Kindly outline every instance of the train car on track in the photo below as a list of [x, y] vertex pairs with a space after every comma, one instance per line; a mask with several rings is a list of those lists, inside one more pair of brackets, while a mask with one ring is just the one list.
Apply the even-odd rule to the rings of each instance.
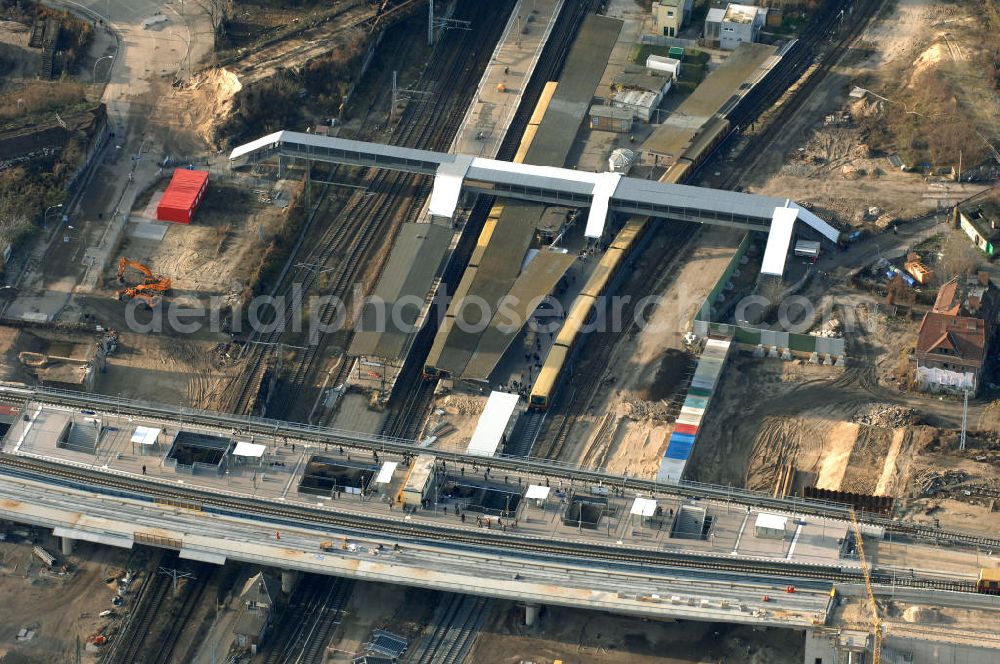
[[589, 321], [595, 311], [596, 299], [588, 295], [581, 294], [575, 299], [555, 340], [555, 345], [571, 348], [579, 337], [582, 329]]
[[570, 349], [564, 346], [553, 345], [539, 374], [533, 385], [529, 398], [529, 408], [535, 410], [545, 410], [549, 407], [551, 398], [554, 396], [558, 382], [561, 377]]
[[680, 184], [690, 177], [694, 172], [730, 134], [731, 124], [725, 117], [717, 117], [705, 124], [682, 155], [669, 167], [660, 181], [665, 183]]
[[405, 506], [419, 507], [432, 496], [435, 488], [435, 475], [434, 471], [436, 460], [434, 455], [423, 454], [418, 456], [413, 460], [397, 500]]
[[[454, 327], [462, 300], [470, 289], [477, 270], [495, 231], [504, 209], [503, 202], [496, 202], [491, 208], [478, 237], [467, 267], [464, 272], [441, 325], [436, 334], [429, 353], [425, 360], [422, 376], [425, 380], [434, 380], [449, 377], [449, 372], [441, 369], [439, 365], [449, 335]], [[551, 80], [544, 87], [537, 104], [523, 134], [516, 154], [512, 161], [516, 163], [522, 163], [537, 133], [538, 126], [546, 111], [558, 84]]]
[[535, 410], [547, 410], [575, 349], [585, 332], [584, 328], [598, 312], [597, 308], [603, 301], [603, 297], [613, 290], [617, 280], [623, 273], [640, 244], [645, 238], [649, 225], [648, 217], [637, 217], [629, 220], [618, 233], [574, 301], [563, 325], [546, 357], [538, 379], [533, 383], [529, 399], [529, 408]]
[[1000, 595], [1000, 569], [981, 568], [979, 577], [976, 588], [978, 593], [996, 595]]

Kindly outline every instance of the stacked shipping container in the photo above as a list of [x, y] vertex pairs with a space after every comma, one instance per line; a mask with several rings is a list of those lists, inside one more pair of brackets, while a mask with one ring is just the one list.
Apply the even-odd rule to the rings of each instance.
[[681, 478], [697, 437], [702, 422], [723, 370], [731, 345], [729, 340], [709, 339], [699, 361], [680, 414], [676, 422], [657, 476], [658, 481], [677, 483]]

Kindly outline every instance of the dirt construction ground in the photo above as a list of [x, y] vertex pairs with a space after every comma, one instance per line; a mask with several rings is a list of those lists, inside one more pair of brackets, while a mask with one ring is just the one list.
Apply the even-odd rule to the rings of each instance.
[[[74, 569], [64, 576], [46, 571], [38, 558], [33, 556], [31, 544], [13, 534], [28, 527], [15, 526], [3, 528], [0, 532], [11, 532], [13, 541], [0, 542], [0, 593], [4, 597], [2, 614], [6, 617], [0, 625], [0, 660], [36, 664], [63, 664], [74, 661], [78, 637], [82, 645], [87, 638], [109, 624], [110, 618], [100, 618], [98, 614], [113, 607], [111, 601], [115, 591], [114, 585], [104, 584], [105, 579], [122, 573], [129, 553], [123, 550], [80, 542], [74, 555], [66, 559]], [[60, 559], [57, 540], [47, 535], [38, 542]], [[35, 632], [29, 640], [18, 639], [19, 631], [25, 629]]]
[[[971, 0], [943, 3], [930, 0], [900, 0], [888, 3], [878, 19], [872, 22], [848, 53], [810, 97], [766, 159], [759, 157], [754, 173], [743, 185], [753, 192], [774, 195], [793, 193], [797, 201], [809, 203], [823, 217], [849, 225], [883, 228], [891, 222], [920, 216], [977, 193], [985, 185], [958, 183], [948, 178], [903, 172], [889, 163], [888, 155], [898, 153], [906, 164], [928, 163], [933, 169], [958, 166], [959, 151], [964, 153], [963, 169], [991, 156], [984, 138], [998, 139], [1000, 111], [993, 82], [987, 76], [989, 54], [969, 45], [993, 43], [981, 15], [982, 3]], [[860, 99], [847, 95], [856, 85], [876, 93]], [[826, 116], [843, 112], [848, 114], [827, 124]]]
[[658, 622], [555, 607], [544, 607], [535, 626], [524, 627], [524, 608], [504, 601], [486, 622], [467, 660], [497, 664], [517, 664], [524, 661], [546, 664], [561, 660], [566, 664], [680, 664], [724, 661], [730, 664], [798, 664], [803, 658], [804, 641], [801, 632], [778, 629], [755, 629], [748, 626], [692, 622]]
[[676, 265], [664, 268], [658, 262], [668, 249], [670, 233], [665, 231], [654, 237], [634, 266], [635, 279], [642, 280], [653, 274], [665, 283], [653, 292], [661, 297], [656, 304], [645, 309], [646, 323], [641, 331], [636, 328], [619, 341], [598, 389], [563, 450], [562, 458], [595, 467], [605, 467], [612, 472], [646, 476], [655, 474], [671, 432], [671, 413], [675, 415], [683, 398], [679, 388], [685, 375], [693, 371], [693, 358], [686, 352], [683, 340], [687, 325], [732, 258], [740, 236], [737, 232], [719, 228], [703, 228], [683, 250], [684, 260]]

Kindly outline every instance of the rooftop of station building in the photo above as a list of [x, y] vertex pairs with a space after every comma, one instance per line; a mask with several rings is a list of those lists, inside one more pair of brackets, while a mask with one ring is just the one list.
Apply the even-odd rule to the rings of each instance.
[[[524, 164], [563, 167], [590, 106], [622, 27], [620, 20], [589, 14], [567, 58], [567, 63], [524, 159]], [[523, 304], [548, 294], [573, 260], [539, 254], [525, 272], [521, 272], [522, 263], [545, 212], [546, 205], [516, 201], [505, 201], [494, 232], [475, 273], [464, 277], [468, 279], [466, 297], [484, 301], [494, 309], [505, 295], [515, 296]], [[470, 332], [456, 325], [438, 332], [446, 335], [438, 366], [452, 375], [479, 381], [486, 381], [521, 328], [502, 330], [495, 324], [488, 328]], [[519, 320], [523, 325], [532, 312], [526, 312]], [[462, 303], [457, 301], [454, 312], [458, 313]]]
[[699, 129], [717, 113], [730, 99], [739, 94], [742, 85], [752, 78], [753, 73], [778, 51], [775, 46], [755, 43], [741, 43], [725, 60], [711, 71], [702, 82], [654, 132], [642, 146], [643, 150], [676, 159], [690, 143]]

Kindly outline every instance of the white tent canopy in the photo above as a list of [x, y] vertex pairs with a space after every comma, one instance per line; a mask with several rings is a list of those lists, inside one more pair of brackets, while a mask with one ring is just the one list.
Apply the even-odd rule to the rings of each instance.
[[656, 500], [637, 497], [634, 501], [629, 514], [645, 517], [650, 517], [654, 515], [657, 507], [657, 502]]
[[382, 465], [378, 474], [375, 480], [375, 484], [387, 484], [391, 482], [394, 473], [398, 465], [398, 462], [392, 461], [385, 461]]
[[162, 430], [163, 429], [141, 426], [137, 426], [131, 438], [131, 443], [141, 445], [155, 445]]
[[538, 485], [529, 485], [529, 486], [525, 494], [525, 499], [542, 500], [546, 500], [550, 492], [550, 487]]
[[234, 456], [254, 458], [261, 458], [266, 450], [266, 445], [240, 441], [242, 442], [238, 442], [233, 452]]
[[784, 531], [786, 527], [787, 517], [779, 515], [763, 513], [759, 513], [754, 526], [759, 529], [777, 530]]
[[482, 456], [491, 456], [495, 454], [517, 404], [520, 395], [496, 391], [492, 391], [480, 417], [467, 449], [467, 454]]

